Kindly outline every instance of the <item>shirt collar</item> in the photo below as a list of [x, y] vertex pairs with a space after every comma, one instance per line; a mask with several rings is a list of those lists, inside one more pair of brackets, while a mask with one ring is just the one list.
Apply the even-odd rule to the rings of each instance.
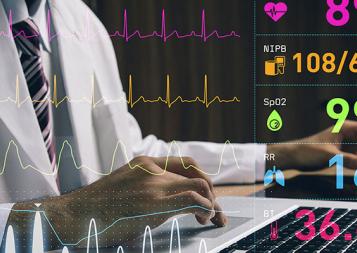
[[31, 16], [29, 12], [25, 0], [2, 0], [2, 1], [8, 16], [11, 10], [12, 16], [12, 24], [15, 24], [30, 18], [35, 22], [39, 29], [41, 39], [41, 43], [43, 47], [43, 49], [49, 52], [51, 51], [49, 37], [49, 32], [47, 18], [47, 13], [48, 7], [47, 0], [37, 0], [36, 6], [38, 7], [34, 10]]

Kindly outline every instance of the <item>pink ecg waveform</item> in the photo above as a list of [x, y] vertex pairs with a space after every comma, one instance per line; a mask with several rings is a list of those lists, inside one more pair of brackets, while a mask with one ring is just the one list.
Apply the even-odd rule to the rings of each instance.
[[[127, 42], [135, 38], [141, 39], [141, 40], [153, 38], [160, 38], [164, 43], [171, 39], [199, 38], [204, 42], [208, 42], [206, 41], [213, 38], [217, 39], [236, 38], [240, 38], [240, 35], [235, 31], [231, 31], [227, 33], [221, 33], [217, 30], [213, 30], [208, 32], [206, 28], [206, 17], [204, 8], [201, 14], [201, 29], [199, 32], [193, 30], [187, 33], [181, 33], [177, 30], [167, 31], [166, 22], [165, 10], [163, 8], [161, 15], [161, 31], [154, 30], [152, 33], [144, 34], [138, 30], [129, 31], [128, 17], [126, 8], [124, 9], [123, 22], [123, 27], [122, 31], [117, 30], [113, 33], [109, 33], [110, 37], [115, 38], [120, 38]], [[0, 31], [0, 37], [6, 37], [10, 38], [14, 37], [21, 36], [28, 38], [39, 36], [39, 34], [26, 34], [23, 30], [16, 34], [12, 34], [12, 27], [13, 23], [12, 18], [12, 13], [10, 10], [9, 15], [9, 31]], [[52, 12], [48, 11], [47, 16], [47, 28], [49, 40], [50, 41], [60, 36], [68, 36], [60, 31], [54, 34], [51, 30], [51, 13]], [[69, 36], [79, 36], [87, 38], [91, 38], [92, 37], [89, 31], [90, 24], [88, 24], [82, 33], [71, 33]]]

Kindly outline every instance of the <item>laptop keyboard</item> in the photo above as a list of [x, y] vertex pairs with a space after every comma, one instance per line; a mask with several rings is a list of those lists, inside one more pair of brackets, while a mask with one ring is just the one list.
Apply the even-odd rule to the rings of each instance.
[[[221, 253], [231, 253], [237, 251], [245, 251], [251, 253], [255, 252], [258, 253], [268, 252], [277, 253], [286, 253], [293, 252], [302, 253], [319, 252], [323, 253], [336, 252], [357, 253], [357, 210], [321, 208], [304, 207], [300, 207], [274, 222], [247, 236], [221, 251]], [[297, 231], [306, 236], [310, 233], [311, 235], [308, 239], [302, 240], [295, 235]], [[311, 219], [311, 227], [307, 228], [310, 211], [315, 219]], [[276, 237], [271, 238], [272, 229], [277, 225], [277, 230]], [[336, 233], [336, 227], [330, 225], [334, 223], [338, 225], [339, 233]], [[296, 216], [298, 212], [302, 212], [306, 215], [301, 215], [301, 219]], [[325, 217], [334, 212], [330, 219]]]

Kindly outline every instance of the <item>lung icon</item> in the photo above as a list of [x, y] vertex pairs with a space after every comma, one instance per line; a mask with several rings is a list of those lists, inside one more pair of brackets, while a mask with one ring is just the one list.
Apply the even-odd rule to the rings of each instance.
[[284, 175], [282, 171], [278, 169], [277, 170], [275, 165], [271, 171], [271, 169], [267, 170], [267, 171], [264, 177], [264, 185], [266, 186], [270, 184], [274, 181], [274, 174], [275, 176], [276, 183], [284, 187], [285, 185], [285, 179]]

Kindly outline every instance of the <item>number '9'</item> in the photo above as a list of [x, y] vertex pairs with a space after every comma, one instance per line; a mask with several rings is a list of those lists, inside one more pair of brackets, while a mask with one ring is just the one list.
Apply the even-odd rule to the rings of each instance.
[[[335, 98], [331, 100], [330, 100], [327, 105], [327, 113], [329, 117], [337, 121], [335, 125], [332, 130], [332, 133], [339, 133], [349, 113], [350, 108], [348, 103], [345, 99], [339, 98]], [[356, 113], [357, 107], [357, 103], [356, 103], [354, 108]], [[337, 105], [341, 108], [340, 110], [336, 110]]]

